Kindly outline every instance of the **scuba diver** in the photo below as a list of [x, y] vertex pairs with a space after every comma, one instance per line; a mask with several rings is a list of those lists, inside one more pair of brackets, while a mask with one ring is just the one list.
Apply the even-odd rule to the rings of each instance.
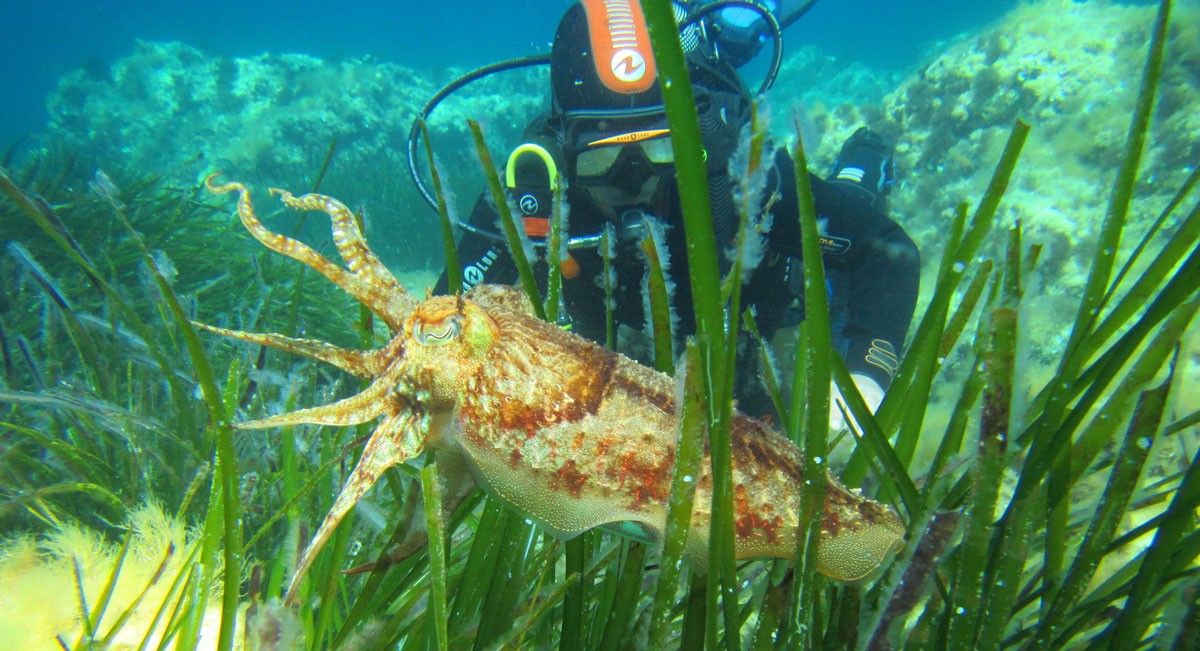
[[[674, 289], [671, 297], [676, 343], [695, 330], [684, 233], [667, 121], [639, 0], [582, 0], [569, 6], [557, 29], [550, 54], [551, 109], [530, 123], [504, 171], [515, 216], [523, 220], [530, 240], [543, 245], [557, 181], [566, 181], [568, 256], [563, 265], [563, 309], [575, 333], [600, 342], [606, 337], [606, 294], [599, 234], [610, 224], [615, 236], [614, 319], [635, 331], [646, 323], [643, 279], [646, 266], [637, 244], [646, 236], [647, 218], [663, 225]], [[828, 179], [809, 174], [822, 231], [821, 241], [836, 344], [869, 408], [876, 410], [893, 375], [918, 296], [919, 251], [901, 227], [884, 214], [885, 200], [893, 181], [892, 148], [863, 126], [847, 140]], [[719, 2], [698, 8], [675, 3], [701, 125], [717, 246], [732, 246], [739, 220], [734, 207], [729, 161], [750, 118], [752, 97], [736, 70], [753, 58], [774, 31], [776, 65], [779, 58], [778, 30], [797, 19], [814, 1], [769, 3], [770, 8], [743, 2]], [[778, 329], [803, 319], [801, 244], [793, 162], [784, 147], [775, 150], [765, 193], [773, 223], [766, 235], [766, 253], [744, 287], [742, 304], [753, 307], [760, 332], [768, 340]], [[496, 233], [499, 216], [487, 192], [477, 202], [458, 245], [465, 290], [479, 283], [516, 284], [518, 274], [505, 242]], [[774, 411], [757, 374], [757, 355], [740, 354], [735, 391], [739, 409], [755, 416]], [[844, 426], [835, 385], [830, 424], [836, 431]], [[436, 293], [452, 291], [443, 272]], [[619, 337], [615, 348], [637, 357]], [[730, 267], [726, 256], [720, 252], [724, 273]]]

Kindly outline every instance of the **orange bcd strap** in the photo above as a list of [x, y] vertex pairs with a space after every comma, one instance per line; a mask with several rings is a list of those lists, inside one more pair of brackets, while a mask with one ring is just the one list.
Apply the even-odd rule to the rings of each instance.
[[545, 238], [549, 233], [549, 221], [547, 218], [533, 217], [523, 217], [526, 235], [530, 237], [534, 237]]
[[[523, 220], [526, 234], [531, 237], [545, 238], [549, 235], [550, 224], [549, 219], [545, 218], [531, 217], [525, 217]], [[580, 268], [578, 263], [568, 251], [565, 257], [561, 259], [559, 264], [561, 274], [565, 279], [570, 280], [578, 276], [580, 272]]]

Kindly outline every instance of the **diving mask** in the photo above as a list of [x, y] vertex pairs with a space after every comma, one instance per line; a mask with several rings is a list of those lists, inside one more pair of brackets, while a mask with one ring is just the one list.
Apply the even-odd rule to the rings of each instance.
[[618, 168], [617, 161], [633, 156], [642, 158], [644, 162], [654, 166], [672, 165], [674, 161], [674, 155], [668, 129], [652, 129], [631, 132], [589, 141], [580, 150], [576, 158], [575, 174], [579, 178], [584, 179], [605, 177]]

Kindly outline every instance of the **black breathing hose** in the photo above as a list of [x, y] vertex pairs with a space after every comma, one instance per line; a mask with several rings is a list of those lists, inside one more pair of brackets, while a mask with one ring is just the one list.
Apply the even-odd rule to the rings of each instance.
[[407, 150], [408, 165], [411, 177], [423, 197], [432, 208], [437, 209], [437, 200], [426, 186], [420, 176], [417, 160], [417, 143], [420, 130], [420, 125], [447, 96], [464, 86], [494, 73], [541, 65], [547, 65], [551, 62], [549, 55], [537, 55], [495, 63], [479, 68], [456, 79], [437, 92], [425, 105], [414, 119], [407, 140]]
[[[758, 13], [767, 24], [773, 43], [773, 53], [768, 73], [759, 88], [757, 95], [764, 95], [774, 83], [782, 63], [783, 42], [782, 37], [782, 27], [773, 14], [765, 7], [755, 2], [746, 0], [719, 0], [703, 6], [688, 15], [685, 20], [678, 26], [681, 32], [696, 23], [709, 14], [721, 9], [737, 7], [749, 9]], [[804, 13], [814, 4], [816, 0], [812, 0], [798, 14]], [[795, 19], [789, 19], [789, 23]]]

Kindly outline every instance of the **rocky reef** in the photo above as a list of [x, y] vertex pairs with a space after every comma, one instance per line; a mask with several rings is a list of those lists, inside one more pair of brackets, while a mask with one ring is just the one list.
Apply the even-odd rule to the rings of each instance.
[[[892, 212], [919, 244], [927, 262], [938, 258], [955, 204], [981, 195], [1013, 122], [1019, 117], [1034, 127], [1001, 211], [1006, 223], [1023, 222], [1027, 240], [1044, 246], [1034, 310], [1051, 316], [1031, 324], [1031, 338], [1049, 352], [1064, 343], [1063, 316], [1073, 306], [1091, 260], [1088, 251], [1103, 218], [1111, 182], [1119, 163], [1155, 8], [1104, 1], [1041, 0], [1019, 6], [994, 24], [932, 51], [928, 60], [907, 75], [874, 71], [803, 46], [790, 48], [770, 101], [781, 115], [800, 105], [812, 165], [826, 170], [844, 138], [864, 122], [896, 139], [899, 180], [891, 200]], [[420, 71], [367, 58], [327, 61], [301, 54], [265, 54], [251, 58], [215, 57], [185, 44], [139, 42], [133, 53], [105, 69], [94, 67], [67, 74], [48, 101], [52, 119], [46, 140], [72, 149], [92, 167], [148, 169], [189, 183], [215, 167], [244, 178], [300, 187], [311, 182], [333, 141], [339, 143], [329, 190], [407, 213], [436, 237], [433, 219], [405, 177], [404, 144], [412, 118], [433, 93], [459, 71]], [[1200, 7], [1177, 6], [1161, 91], [1125, 246], [1132, 247], [1200, 157]], [[497, 153], [513, 146], [527, 120], [546, 105], [548, 84], [539, 71], [515, 72], [471, 86], [441, 106], [433, 119], [434, 142], [464, 212], [482, 184], [464, 118], [481, 119]], [[931, 286], [935, 265], [926, 264], [926, 287]], [[791, 120], [784, 115], [775, 128], [791, 130]], [[438, 267], [436, 247], [429, 247], [430, 265]]]
[[[194, 178], [212, 169], [274, 180], [311, 178], [320, 167], [332, 141], [337, 141], [337, 164], [343, 168], [371, 168], [379, 174], [402, 175], [405, 140], [414, 116], [437, 89], [457, 72], [449, 71], [443, 77], [368, 58], [327, 61], [305, 54], [264, 54], [251, 58], [219, 57], [178, 42], [138, 42], [133, 53], [114, 62], [109, 70], [95, 67], [66, 74], [48, 100], [50, 140], [76, 150], [99, 167], [153, 169], [169, 176]], [[543, 93], [510, 94], [512, 82], [505, 86], [479, 84], [437, 110], [431, 125], [436, 135], [463, 136], [446, 139], [444, 157], [454, 159], [453, 150], [467, 143], [465, 117], [481, 119], [497, 142], [517, 136], [529, 115], [545, 102]]]
[[[803, 47], [788, 59], [771, 99], [776, 112], [798, 106], [801, 117], [810, 165], [818, 174], [828, 169], [844, 139], [864, 123], [896, 142], [897, 183], [890, 198], [890, 211], [919, 245], [924, 260], [923, 301], [928, 299], [951, 220], [959, 202], [975, 203], [985, 189], [1015, 119], [1030, 123], [1032, 130], [1000, 210], [1001, 229], [1021, 221], [1026, 244], [1043, 247], [1037, 268], [1027, 277], [1021, 329], [1023, 387], [1041, 387], [1067, 341], [1122, 155], [1156, 7], [1100, 1], [1042, 0], [1021, 5], [990, 26], [962, 37], [932, 53], [927, 61], [897, 81]], [[1122, 248], [1122, 258], [1130, 252], [1200, 160], [1200, 10], [1195, 2], [1175, 8], [1158, 100]], [[1200, 408], [1200, 328], [1194, 327], [1185, 342], [1180, 370], [1189, 389], [1176, 395], [1179, 414]], [[885, 92], [876, 91], [886, 80], [893, 83]], [[793, 129], [788, 116], [777, 126]]]
[[[195, 187], [201, 178], [215, 170], [264, 184], [295, 188], [311, 187], [321, 173], [332, 144], [337, 143], [321, 189], [353, 199], [386, 260], [423, 266], [418, 283], [429, 283], [429, 269], [440, 267], [441, 243], [436, 218], [408, 178], [406, 141], [414, 117], [441, 86], [465, 71], [451, 70], [437, 74], [364, 58], [328, 61], [304, 54], [263, 54], [249, 59], [216, 56], [184, 44], [139, 41], [132, 53], [107, 67], [93, 66], [66, 74], [47, 101], [51, 120], [44, 140], [47, 150], [70, 152], [85, 181], [98, 168], [119, 179], [154, 174], [182, 187]], [[547, 100], [546, 92], [526, 92], [547, 87], [535, 71], [521, 70], [471, 84], [438, 107], [431, 117], [430, 132], [452, 195], [473, 197], [483, 182], [465, 119], [480, 120], [495, 152], [506, 150]], [[417, 152], [424, 168], [425, 149]]]
[[[980, 196], [1015, 119], [1020, 118], [1033, 127], [1004, 207], [1009, 224], [1020, 218], [1030, 238], [1046, 246], [1044, 261], [1066, 265], [1088, 264], [1071, 253], [1075, 247], [1090, 242], [1102, 222], [1110, 185], [1120, 162], [1155, 7], [1065, 0], [1047, 0], [1018, 7], [995, 25], [957, 43], [925, 65], [884, 99], [880, 123], [898, 137], [897, 160], [902, 180], [892, 206], [907, 218], [904, 225], [925, 245], [934, 244], [945, 231], [955, 202]], [[1150, 214], [1160, 210], [1200, 158], [1200, 114], [1194, 109], [1200, 101], [1200, 13], [1195, 6], [1178, 8], [1142, 176], [1136, 214]], [[1060, 267], [1058, 278], [1083, 280], [1080, 267]]]
[[[1078, 224], [1073, 215], [1095, 213], [1122, 147], [1153, 8], [1102, 2], [1043, 1], [1020, 6], [994, 25], [949, 45], [908, 76], [874, 71], [803, 46], [790, 48], [770, 101], [778, 108], [803, 103], [820, 138], [810, 146], [810, 160], [825, 165], [847, 134], [864, 121], [897, 137], [900, 184], [892, 202], [918, 240], [936, 239], [955, 200], [978, 196], [1012, 121], [1019, 117], [1035, 126], [1012, 205], [1028, 228], [1062, 236], [1061, 247], [1077, 244], [1090, 235], [1098, 219]], [[48, 101], [51, 117], [46, 140], [72, 148], [99, 168], [135, 167], [178, 175], [182, 167], [193, 177], [214, 167], [273, 180], [312, 176], [333, 141], [338, 142], [338, 165], [366, 165], [380, 174], [401, 175], [405, 141], [412, 118], [435, 91], [460, 71], [421, 71], [367, 58], [327, 61], [303, 54], [264, 54], [249, 59], [214, 56], [185, 44], [142, 42], [108, 69], [93, 66], [66, 74]], [[1194, 110], [1200, 95], [1200, 17], [1195, 6], [1179, 7], [1142, 192], [1152, 196], [1175, 187], [1200, 154], [1200, 113]], [[499, 148], [511, 146], [528, 118], [547, 104], [546, 83], [534, 72], [515, 72], [468, 87], [440, 107], [433, 120], [435, 142], [447, 162], [469, 152], [464, 119], [479, 118]]]
[[[1156, 7], [1100, 1], [1043, 0], [1019, 6], [990, 27], [958, 40], [906, 78], [879, 106], [859, 107], [858, 116], [897, 139], [898, 182], [890, 204], [893, 214], [916, 240], [925, 258], [923, 288], [931, 287], [956, 203], [977, 200], [986, 186], [1014, 121], [1021, 118], [1033, 127], [1000, 210], [1002, 229], [1020, 221], [1026, 243], [1043, 247], [1037, 268], [1027, 277], [1021, 331], [1024, 349], [1022, 370], [1027, 386], [1039, 387], [1066, 343], [1122, 156]], [[1194, 2], [1175, 7], [1156, 107], [1120, 256], [1130, 253], [1200, 159], [1200, 9]], [[1176, 395], [1180, 414], [1200, 407], [1194, 388], [1200, 384], [1200, 329], [1194, 326], [1185, 343], [1180, 370], [1186, 389]], [[857, 125], [852, 119], [843, 126], [841, 138]], [[1187, 211], [1180, 210], [1173, 219], [1176, 224]], [[821, 151], [828, 152], [828, 137]]]

